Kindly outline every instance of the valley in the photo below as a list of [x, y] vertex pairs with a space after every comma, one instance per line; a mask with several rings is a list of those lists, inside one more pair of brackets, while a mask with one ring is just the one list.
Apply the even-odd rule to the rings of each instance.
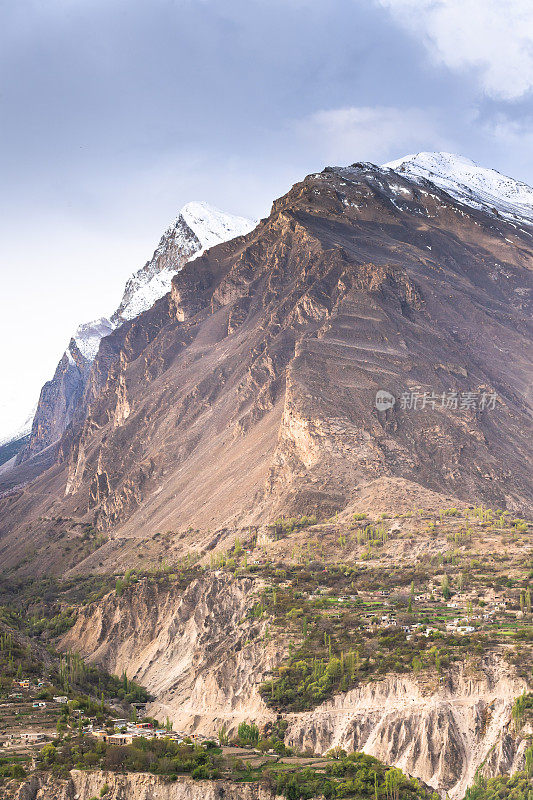
[[533, 253], [529, 188], [452, 155], [436, 153], [380, 167], [366, 163], [326, 168], [294, 185], [258, 224], [190, 203], [165, 233], [151, 260], [131, 278], [113, 320], [83, 330], [94, 346], [73, 338], [52, 379], [43, 389], [30, 438], [0, 471], [1, 800], [93, 800], [194, 800], [198, 797], [385, 800], [532, 800], [533, 683], [531, 428], [531, 268]]
[[[338, 515], [320, 522], [310, 517], [277, 520], [263, 530], [240, 532], [229, 549], [163, 562], [148, 573], [131, 569], [117, 575], [81, 576], [47, 587], [38, 580], [27, 588], [13, 584], [0, 600], [19, 603], [33, 626], [33, 636], [51, 635], [59, 650], [79, 653], [86, 662], [146, 687], [152, 699], [143, 708], [147, 719], [167, 720], [179, 737], [193, 736], [223, 744], [239, 737], [239, 728], [253, 723], [265, 738], [265, 749], [305, 755], [312, 763], [328, 752], [364, 752], [421, 780], [427, 786], [461, 800], [478, 775], [490, 776], [523, 770], [533, 728], [530, 687], [533, 635], [529, 576], [531, 568], [531, 522], [482, 507], [451, 507], [432, 512], [424, 508], [394, 516], [385, 512], [372, 519], [366, 512]], [[282, 720], [282, 736], [268, 742], [268, 735]], [[526, 698], [523, 712], [518, 700]]]

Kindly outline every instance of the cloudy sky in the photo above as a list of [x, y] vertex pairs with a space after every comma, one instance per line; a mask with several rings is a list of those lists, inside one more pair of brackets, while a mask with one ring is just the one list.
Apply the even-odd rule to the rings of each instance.
[[149, 257], [162, 231], [186, 201], [201, 198], [228, 211], [248, 216], [265, 216], [273, 198], [285, 192], [296, 179], [327, 164], [369, 160], [380, 163], [419, 150], [449, 150], [533, 184], [533, 4], [526, 0], [303, 0], [0, 0], [0, 124], [1, 194], [0, 435], [23, 420], [78, 323], [110, 312], [118, 303], [125, 278]]

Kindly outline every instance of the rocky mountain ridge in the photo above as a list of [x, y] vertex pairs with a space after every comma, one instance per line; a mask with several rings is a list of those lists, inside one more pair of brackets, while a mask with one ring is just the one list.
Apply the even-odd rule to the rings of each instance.
[[170, 289], [172, 277], [188, 260], [208, 247], [249, 232], [255, 225], [254, 221], [225, 213], [203, 202], [187, 203], [164, 233], [151, 259], [128, 280], [119, 306], [109, 319], [104, 317], [79, 325], [59, 363], [52, 379], [43, 386], [35, 414], [23, 436], [16, 434], [17, 441], [30, 433], [30, 440], [19, 447], [18, 463], [26, 461], [52, 446], [60, 439], [81, 403], [91, 368], [99, 348], [101, 340], [124, 322], [132, 319], [149, 308]]
[[111, 318], [115, 326], [133, 318], [152, 306], [156, 301], [170, 290], [172, 278], [193, 256], [198, 256], [206, 249], [233, 238], [249, 233], [255, 225], [255, 221], [221, 212], [204, 202], [193, 201], [184, 206], [177, 217], [165, 231], [151, 259], [128, 280], [121, 302]]
[[383, 165], [383, 166], [418, 182], [428, 182], [440, 188], [465, 205], [491, 214], [500, 215], [510, 220], [529, 225], [533, 222], [533, 189], [526, 184], [503, 175], [495, 170], [484, 168], [467, 158], [446, 152], [435, 153], [422, 152], [415, 155], [410, 155]]
[[[350, 502], [355, 488], [379, 477], [402, 477], [437, 492], [516, 509], [530, 507], [528, 434], [531, 422], [529, 375], [532, 244], [529, 229], [465, 206], [437, 187], [431, 192], [399, 174], [364, 163], [311, 175], [274, 203], [271, 215], [251, 233], [211, 249], [188, 264], [173, 278], [171, 292], [106, 338], [92, 367], [81, 410], [60, 443], [55, 465], [42, 480], [49, 489], [39, 501], [39, 484], [33, 484], [31, 514], [50, 515], [52, 502], [62, 516], [88, 519], [123, 542], [162, 529], [191, 526], [209, 532], [238, 520], [239, 525], [254, 523], [280, 512], [336, 511]], [[392, 408], [378, 412], [374, 397], [383, 388], [397, 398]], [[18, 515], [30, 499], [23, 493], [6, 501]], [[427, 397], [423, 408], [409, 408], [401, 398]], [[493, 409], [481, 404], [482, 396], [495, 398]], [[455, 391], [456, 404], [445, 399]]]

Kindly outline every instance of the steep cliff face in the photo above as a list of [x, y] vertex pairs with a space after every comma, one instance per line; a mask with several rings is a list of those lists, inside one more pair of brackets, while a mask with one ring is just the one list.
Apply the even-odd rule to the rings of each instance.
[[80, 326], [72, 338], [55, 371], [53, 378], [43, 386], [33, 421], [29, 441], [19, 454], [17, 460], [18, 465], [36, 456], [47, 448], [58, 442], [75, 415], [81, 403], [89, 373], [101, 339], [112, 331], [112, 326], [109, 320], [103, 318]]
[[348, 751], [361, 750], [400, 767], [455, 800], [463, 797], [478, 768], [485, 764], [488, 775], [515, 771], [523, 766], [527, 736], [516, 738], [510, 712], [515, 699], [526, 688], [525, 681], [510, 676], [508, 666], [493, 658], [487, 658], [479, 669], [460, 665], [442, 679], [420, 680], [393, 676], [338, 696], [310, 712], [291, 716], [287, 740], [297, 748], [323, 752], [334, 746], [340, 746]]
[[124, 672], [147, 688], [156, 698], [149, 711], [164, 720], [168, 715], [177, 730], [197, 730], [215, 735], [223, 724], [232, 732], [242, 720], [255, 719], [266, 721], [275, 717], [259, 696], [258, 686], [284, 652], [282, 646], [265, 641], [266, 623], [252, 620], [247, 615], [256, 599], [257, 587], [249, 580], [233, 581], [223, 574], [196, 580], [183, 592], [178, 589], [163, 589], [144, 583], [127, 591], [121, 598], [111, 595], [86, 614], [82, 614], [75, 625], [62, 640], [62, 648], [80, 651], [88, 659], [117, 674]]
[[274, 796], [257, 784], [236, 784], [226, 781], [198, 781], [182, 778], [170, 784], [157, 776], [141, 773], [123, 775], [112, 772], [72, 770], [68, 779], [51, 778], [46, 776], [35, 776], [18, 788], [15, 795], [3, 795], [0, 787], [0, 798], [8, 800], [89, 800], [100, 796], [101, 789], [107, 784], [108, 790], [105, 796], [109, 800], [222, 800], [273, 800]]

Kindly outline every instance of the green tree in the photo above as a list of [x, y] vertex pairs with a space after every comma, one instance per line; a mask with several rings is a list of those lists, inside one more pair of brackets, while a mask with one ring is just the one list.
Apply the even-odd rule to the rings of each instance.
[[256, 745], [259, 740], [259, 730], [258, 726], [254, 723], [250, 723], [242, 722], [238, 727], [238, 738], [244, 743]]
[[400, 787], [403, 777], [402, 771], [396, 768], [390, 768], [385, 774], [385, 787], [387, 794], [387, 798], [391, 800], [399, 800], [400, 792]]

